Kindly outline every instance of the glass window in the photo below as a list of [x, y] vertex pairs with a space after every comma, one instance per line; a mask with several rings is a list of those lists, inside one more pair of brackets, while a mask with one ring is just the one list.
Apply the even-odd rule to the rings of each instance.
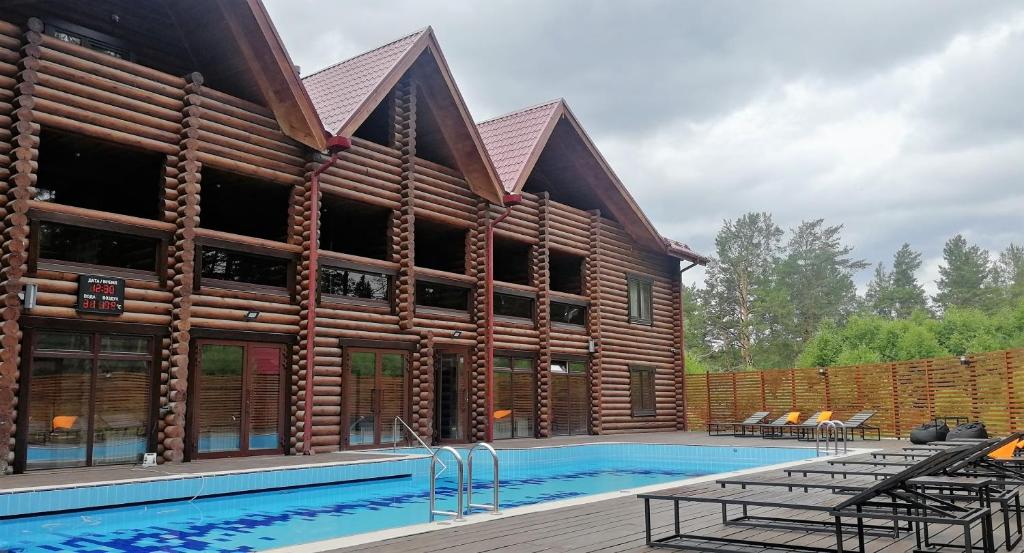
[[92, 334], [87, 334], [64, 332], [48, 332], [38, 332], [36, 340], [36, 350], [43, 350], [72, 351], [79, 351], [90, 352], [92, 349]]
[[100, 351], [104, 353], [146, 353], [151, 351], [151, 345], [152, 339], [144, 336], [114, 335], [102, 335], [100, 338]]
[[212, 247], [203, 247], [201, 259], [201, 277], [234, 282], [277, 287], [287, 287], [290, 261], [284, 259], [255, 255]]
[[639, 277], [631, 276], [627, 278], [628, 286], [629, 320], [634, 323], [647, 324], [652, 324], [653, 320], [652, 313], [652, 281]]
[[160, 243], [159, 239], [123, 234], [109, 231], [73, 226], [50, 222], [39, 222], [39, 259], [108, 266], [152, 272], [156, 272], [157, 262], [157, 248]]
[[416, 281], [416, 304], [422, 306], [458, 310], [464, 311], [468, 309], [469, 288], [427, 281]]
[[386, 301], [390, 299], [390, 277], [383, 274], [326, 266], [321, 269], [320, 288], [322, 294]]
[[532, 298], [508, 294], [494, 293], [494, 314], [498, 316], [514, 317], [532, 320], [534, 309], [533, 310], [534, 302]]
[[[138, 462], [147, 449], [149, 434], [152, 352], [152, 338], [143, 336], [116, 336], [63, 332], [38, 332], [35, 337], [29, 369], [28, 386], [26, 468], [30, 470], [52, 468]], [[99, 341], [100, 353], [94, 353], [91, 348]]]
[[586, 314], [587, 308], [584, 306], [551, 301], [550, 306], [550, 314], [552, 322], [582, 326], [586, 324]]
[[650, 416], [655, 414], [655, 388], [654, 383], [655, 369], [648, 367], [635, 367], [630, 369], [630, 397], [632, 412], [634, 416]]

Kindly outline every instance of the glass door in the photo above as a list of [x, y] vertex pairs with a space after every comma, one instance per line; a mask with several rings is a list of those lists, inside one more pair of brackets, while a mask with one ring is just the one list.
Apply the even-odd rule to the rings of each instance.
[[534, 359], [501, 356], [495, 357], [493, 378], [494, 392], [494, 418], [493, 439], [503, 439], [529, 437], [534, 437], [534, 398], [535, 394], [534, 375]]
[[149, 443], [150, 401], [152, 387], [153, 338], [146, 336], [117, 335], [77, 332], [38, 331], [33, 335], [27, 385], [28, 432], [24, 465], [27, 470], [132, 463], [139, 462]]
[[389, 445], [402, 439], [401, 429], [396, 436], [394, 426], [395, 418], [400, 417], [407, 422], [408, 391], [405, 354], [400, 352], [377, 350], [349, 350], [346, 364], [345, 401], [347, 444], [351, 447]]
[[209, 457], [265, 453], [282, 451], [281, 428], [283, 405], [283, 350], [282, 346], [240, 342], [216, 342], [200, 341], [198, 345], [196, 385], [196, 399], [194, 403], [193, 446], [197, 455]]
[[465, 429], [468, 417], [466, 412], [467, 404], [466, 395], [465, 354], [454, 352], [439, 352], [435, 360], [435, 410], [434, 414], [435, 440], [440, 442], [465, 441], [466, 437]]
[[552, 435], [577, 435], [589, 433], [590, 404], [589, 395], [589, 380], [587, 372], [587, 363], [583, 361], [569, 361], [553, 360], [551, 366]]

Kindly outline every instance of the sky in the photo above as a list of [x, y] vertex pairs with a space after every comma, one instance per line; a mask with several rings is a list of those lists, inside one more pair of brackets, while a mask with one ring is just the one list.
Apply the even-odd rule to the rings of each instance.
[[[714, 254], [714, 236], [723, 221], [750, 211], [769, 211], [784, 230], [816, 217], [845, 227], [844, 237], [858, 258], [887, 262], [904, 241], [923, 254], [922, 285], [933, 294], [944, 241], [958, 232], [995, 254], [1011, 242], [1024, 243], [1024, 5], [1019, 1], [880, 0], [834, 1], [730, 1], [490, 0], [486, 2], [415, 0], [379, 2], [323, 0], [265, 0], [291, 56], [304, 75], [430, 25], [434, 29], [456, 80], [476, 121], [556, 98], [564, 97], [606, 158], [662, 234], [687, 243], [701, 253]], [[855, 279], [863, 291], [872, 273], [868, 268]], [[703, 282], [702, 269], [686, 273], [687, 282]]]

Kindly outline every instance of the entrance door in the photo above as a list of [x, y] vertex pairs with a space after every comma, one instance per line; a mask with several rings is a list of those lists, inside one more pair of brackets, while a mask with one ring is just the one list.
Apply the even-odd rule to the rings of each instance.
[[27, 387], [25, 410], [28, 416], [25, 447], [19, 447], [24, 457], [20, 462], [26, 470], [137, 463], [148, 449], [151, 421], [150, 410], [152, 390], [153, 338], [146, 336], [40, 330], [31, 334], [29, 366], [24, 382]]
[[195, 417], [192, 426], [193, 449], [199, 457], [209, 457], [274, 453], [282, 453], [282, 425], [284, 405], [284, 348], [280, 345], [260, 343], [213, 341], [198, 341], [194, 409]]
[[407, 421], [408, 389], [406, 370], [406, 356], [403, 352], [378, 350], [348, 350], [346, 362], [345, 399], [345, 424], [348, 446], [353, 447], [387, 445], [401, 439], [401, 430], [395, 435], [394, 418], [400, 417]]
[[590, 406], [589, 397], [589, 380], [587, 372], [587, 363], [583, 361], [565, 361], [553, 360], [551, 366], [552, 435], [576, 435], [589, 433]]
[[434, 422], [435, 441], [442, 442], [460, 442], [466, 440], [467, 410], [467, 386], [465, 368], [465, 354], [460, 352], [438, 352], [435, 361], [435, 399]]

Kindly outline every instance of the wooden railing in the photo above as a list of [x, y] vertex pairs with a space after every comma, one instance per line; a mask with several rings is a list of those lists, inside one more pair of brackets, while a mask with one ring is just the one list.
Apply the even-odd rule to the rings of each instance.
[[692, 374], [686, 376], [686, 409], [688, 429], [702, 430], [708, 421], [723, 422], [742, 420], [755, 411], [770, 411], [774, 417], [791, 410], [801, 411], [803, 417], [820, 410], [833, 410], [835, 418], [844, 419], [863, 409], [878, 411], [870, 422], [880, 427], [884, 436], [906, 437], [914, 427], [937, 416], [959, 416], [984, 422], [991, 434], [1004, 434], [1011, 430], [1024, 429], [1024, 348], [982, 353], [961, 359], [953, 357], [843, 367], [786, 369], [773, 369], [743, 372]]

